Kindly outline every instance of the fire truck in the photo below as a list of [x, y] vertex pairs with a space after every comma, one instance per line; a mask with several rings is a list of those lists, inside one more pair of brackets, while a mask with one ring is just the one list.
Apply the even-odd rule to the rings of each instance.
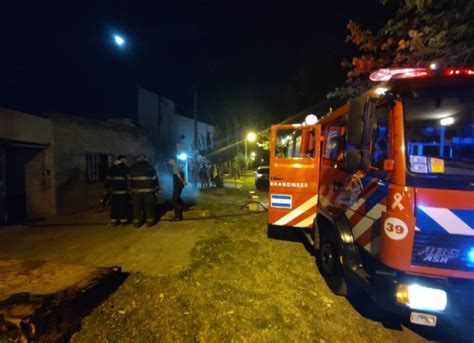
[[381, 69], [369, 75], [375, 86], [319, 120], [311, 114], [303, 124], [274, 125], [271, 129], [269, 211], [268, 218], [269, 229], [288, 230], [295, 227], [313, 233], [321, 273], [334, 294], [347, 295], [348, 284], [355, 285], [385, 309], [404, 316], [415, 324], [427, 326], [461, 325], [473, 331], [474, 318], [474, 69], [458, 68], [442, 69], [432, 68], [401, 68]]

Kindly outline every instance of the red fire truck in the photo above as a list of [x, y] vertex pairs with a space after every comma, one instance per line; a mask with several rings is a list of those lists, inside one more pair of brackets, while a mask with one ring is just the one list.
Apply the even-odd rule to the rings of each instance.
[[379, 69], [370, 76], [376, 82], [373, 88], [334, 111], [324, 116], [316, 123], [271, 126], [270, 182], [268, 223], [270, 228], [300, 228], [312, 230], [319, 253], [320, 269], [328, 285], [336, 294], [345, 295], [347, 291], [347, 280], [351, 279], [387, 310], [407, 316], [412, 323], [428, 326], [463, 324], [473, 331], [474, 317], [474, 69], [456, 68], [437, 70], [418, 68]]

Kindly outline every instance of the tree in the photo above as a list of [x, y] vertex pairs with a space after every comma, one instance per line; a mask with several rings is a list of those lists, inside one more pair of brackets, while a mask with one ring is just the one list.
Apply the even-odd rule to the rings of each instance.
[[245, 157], [243, 153], [240, 153], [234, 156], [234, 162], [236, 167], [240, 170], [244, 169], [246, 165], [246, 161]]
[[[470, 0], [402, 0], [393, 18], [386, 23], [383, 28], [374, 33], [361, 25], [352, 21], [347, 24], [348, 34], [346, 42], [354, 44], [361, 54], [353, 57], [350, 61], [345, 58], [342, 62], [342, 66], [350, 69], [347, 75], [346, 86], [338, 88], [333, 92], [328, 94], [328, 97], [335, 97], [344, 98], [356, 95], [369, 87], [369, 74], [377, 69], [385, 67], [426, 66], [434, 60], [439, 60], [442, 64], [450, 66], [464, 66], [474, 63], [474, 2]], [[378, 0], [384, 5], [394, 2], [396, 0]]]

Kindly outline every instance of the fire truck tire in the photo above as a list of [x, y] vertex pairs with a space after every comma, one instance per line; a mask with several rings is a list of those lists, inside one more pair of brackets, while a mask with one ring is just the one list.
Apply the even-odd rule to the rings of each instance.
[[334, 230], [323, 229], [319, 231], [319, 257], [318, 255], [321, 272], [328, 286], [335, 294], [343, 296], [347, 295], [348, 291], [347, 284], [344, 277], [343, 266], [341, 262], [341, 255], [339, 249], [339, 243]]

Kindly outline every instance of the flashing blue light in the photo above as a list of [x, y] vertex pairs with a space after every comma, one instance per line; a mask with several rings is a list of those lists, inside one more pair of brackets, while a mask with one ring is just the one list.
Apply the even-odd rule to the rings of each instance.
[[187, 160], [187, 156], [188, 157], [186, 153], [183, 152], [183, 153], [178, 154], [177, 157], [179, 160], [183, 161]]
[[125, 40], [122, 36], [118, 35], [114, 35], [114, 40], [117, 46], [121, 47], [125, 44]]
[[468, 251], [467, 255], [469, 263], [474, 264], [474, 247], [471, 247]]

